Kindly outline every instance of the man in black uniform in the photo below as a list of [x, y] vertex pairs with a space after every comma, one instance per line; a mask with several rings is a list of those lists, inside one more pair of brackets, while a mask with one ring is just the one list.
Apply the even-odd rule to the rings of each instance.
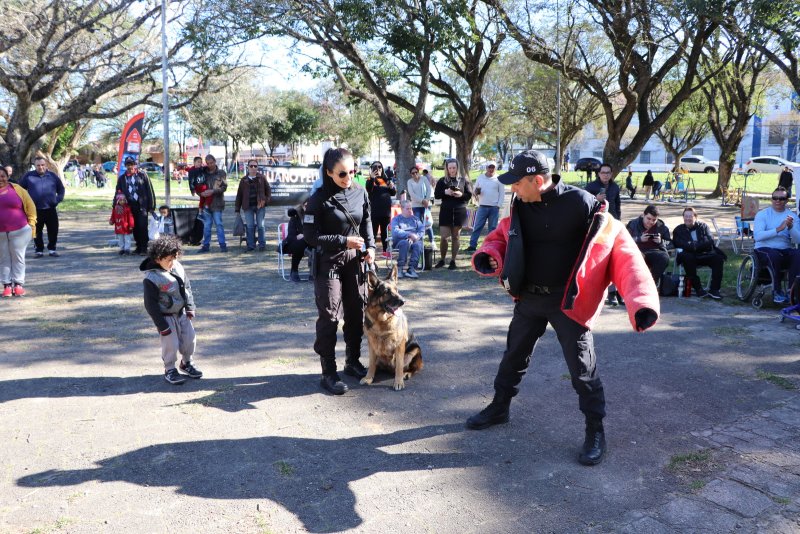
[[155, 195], [152, 184], [146, 173], [138, 170], [135, 159], [129, 156], [124, 161], [126, 172], [117, 179], [116, 190], [123, 193], [134, 217], [134, 226], [133, 233], [136, 244], [135, 254], [146, 255], [149, 238], [148, 229], [149, 215], [155, 211]]
[[339, 148], [326, 151], [323, 163], [323, 185], [309, 199], [303, 222], [304, 239], [311, 247], [317, 247], [317, 268], [314, 280], [318, 316], [314, 349], [320, 356], [322, 371], [321, 387], [336, 395], [344, 394], [348, 389], [338, 376], [335, 355], [336, 336], [339, 320], [344, 319], [343, 331], [346, 348], [345, 374], [359, 378], [366, 376], [366, 369], [360, 361], [366, 291], [365, 262], [374, 263], [375, 246], [370, 215], [370, 207], [366, 191], [353, 181], [354, 171], [353, 157], [348, 150]]
[[[512, 202], [510, 226], [501, 224], [496, 231], [508, 231], [502, 277], [512, 295], [519, 295], [508, 332], [506, 348], [494, 382], [495, 394], [493, 401], [487, 408], [467, 420], [466, 427], [477, 430], [508, 422], [511, 399], [517, 394], [537, 340], [544, 334], [548, 323], [552, 325], [561, 344], [573, 386], [579, 397], [579, 406], [586, 419], [586, 438], [578, 460], [585, 465], [595, 465], [601, 461], [606, 448], [602, 420], [605, 415], [605, 404], [603, 386], [595, 368], [595, 355], [591, 331], [565, 315], [561, 308], [562, 299], [594, 213], [600, 206], [594, 196], [580, 189], [564, 184], [558, 176], [552, 176], [545, 155], [530, 149], [516, 156], [506, 173], [498, 177], [499, 181], [511, 187], [516, 196]], [[494, 244], [488, 239], [475, 255], [474, 267], [485, 274], [498, 271], [498, 262], [485, 251]]]

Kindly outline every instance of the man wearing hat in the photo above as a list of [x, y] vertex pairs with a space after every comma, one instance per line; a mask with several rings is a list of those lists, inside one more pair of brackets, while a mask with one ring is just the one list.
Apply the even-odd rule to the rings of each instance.
[[134, 254], [145, 255], [149, 239], [148, 230], [149, 215], [155, 212], [156, 202], [153, 186], [146, 173], [138, 170], [136, 161], [133, 157], [129, 156], [124, 159], [125, 173], [119, 176], [115, 190], [123, 191], [134, 218], [133, 236], [136, 243]]
[[603, 385], [597, 373], [591, 326], [599, 314], [608, 284], [613, 280], [631, 300], [627, 309], [631, 323], [638, 332], [655, 324], [659, 308], [656, 289], [638, 250], [623, 225], [607, 214], [594, 196], [578, 188], [564, 184], [558, 175], [552, 175], [545, 154], [530, 150], [515, 156], [507, 172], [498, 177], [499, 182], [510, 186], [513, 193], [510, 215], [502, 220], [473, 257], [473, 268], [481, 275], [497, 276], [516, 302], [508, 332], [505, 350], [494, 382], [495, 394], [493, 401], [481, 412], [468, 418], [466, 427], [477, 430], [508, 422], [511, 399], [517, 394], [535, 345], [549, 323], [557, 334], [586, 423], [585, 440], [577, 460], [586, 466], [601, 463], [606, 449], [603, 421], [606, 412]]
[[473, 230], [470, 239], [469, 247], [465, 251], [472, 252], [476, 251], [477, 243], [481, 233], [488, 220], [488, 229], [487, 233], [491, 233], [497, 226], [500, 212], [504, 202], [505, 194], [504, 184], [500, 183], [495, 175], [496, 165], [495, 161], [491, 161], [486, 164], [486, 170], [477, 178], [474, 193], [479, 199], [479, 207], [476, 214]]

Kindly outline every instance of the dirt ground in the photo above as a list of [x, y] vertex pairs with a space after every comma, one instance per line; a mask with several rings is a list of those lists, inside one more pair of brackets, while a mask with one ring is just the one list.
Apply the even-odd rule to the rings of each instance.
[[[28, 257], [28, 297], [2, 300], [0, 347], [0, 532], [24, 533], [331, 532], [520, 532], [721, 531], [723, 523], [683, 528], [653, 511], [677, 502], [696, 502], [701, 487], [749, 459], [728, 446], [710, 447], [701, 432], [795, 403], [800, 382], [800, 331], [777, 321], [777, 309], [760, 310], [699, 299], [664, 299], [660, 322], [648, 333], [635, 334], [622, 307], [604, 311], [594, 337], [607, 396], [609, 455], [601, 465], [587, 469], [576, 462], [584, 425], [555, 336], [550, 330], [538, 344], [520, 395], [512, 403], [512, 423], [480, 432], [465, 430], [463, 421], [491, 400], [493, 379], [503, 348], [513, 304], [495, 281], [477, 278], [467, 267], [423, 273], [418, 281], [400, 281], [410, 322], [423, 348], [425, 367], [400, 393], [392, 390], [389, 376], [367, 388], [348, 378], [350, 393], [338, 398], [319, 389], [319, 360], [312, 350], [315, 316], [312, 285], [286, 282], [278, 275], [275, 229], [284, 216], [281, 208], [268, 209], [268, 252], [249, 253], [230, 240], [231, 253], [198, 254], [189, 246], [183, 262], [191, 278], [198, 308], [196, 364], [206, 375], [176, 388], [163, 381], [157, 332], [142, 307], [140, 257], [121, 258], [106, 243], [113, 236], [105, 213], [63, 213], [59, 259]], [[800, 460], [783, 470], [793, 475], [786, 493], [772, 492], [772, 516], [799, 530]], [[759, 532], [761, 518], [733, 512], [738, 532]], [[729, 227], [735, 212], [697, 202], [702, 218], [718, 212]], [[630, 527], [651, 516], [667, 522], [665, 530]], [[644, 203], [625, 202], [625, 219], [641, 213]], [[666, 220], [679, 222], [681, 206], [667, 206]]]

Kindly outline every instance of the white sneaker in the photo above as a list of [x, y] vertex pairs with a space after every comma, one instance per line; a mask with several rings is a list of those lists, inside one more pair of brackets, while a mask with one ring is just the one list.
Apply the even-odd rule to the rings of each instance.
[[408, 269], [405, 273], [405, 277], [413, 279], [415, 279], [419, 278], [419, 276], [414, 269]]

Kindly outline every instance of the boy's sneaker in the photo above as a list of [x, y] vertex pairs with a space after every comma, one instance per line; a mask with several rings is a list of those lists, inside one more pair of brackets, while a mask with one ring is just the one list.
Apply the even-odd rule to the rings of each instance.
[[455, 260], [451, 260], [451, 261], [448, 267], [449, 270], [453, 270], [457, 269], [457, 266]]
[[200, 249], [199, 248], [198, 253], [206, 253], [210, 251], [210, 247], [207, 245], [202, 245]]
[[404, 277], [405, 275], [403, 271], [399, 267], [397, 274], [397, 278], [399, 279]]
[[708, 296], [713, 299], [718, 300], [722, 299], [722, 297], [719, 291], [720, 290], [711, 290], [708, 292]]
[[169, 383], [174, 385], [178, 385], [182, 384], [186, 382], [186, 378], [178, 373], [177, 369], [171, 368], [164, 373], [165, 380]]
[[132, 254], [130, 250], [125, 250], [123, 251], [125, 256], [130, 256]]
[[12, 295], [12, 287], [9, 283], [9, 285], [4, 285], [3, 291], [2, 293], [2, 297], [11, 297]]
[[125, 254], [125, 251], [121, 249], [120, 249], [118, 253], [121, 256]]
[[17, 283], [14, 287], [13, 292], [15, 296], [20, 297], [25, 296], [26, 292], [23, 286]]
[[54, 251], [50, 251], [49, 254], [50, 257], [59, 257], [60, 255], [57, 251], [53, 250]]
[[192, 378], [197, 379], [202, 378], [203, 374], [200, 370], [195, 367], [190, 363], [187, 364], [181, 361], [179, 365], [180, 370], [185, 374]]
[[775, 291], [773, 295], [773, 302], [776, 304], [783, 304], [788, 302], [789, 300], [787, 296], [782, 292], [778, 291]]
[[228, 252], [228, 249], [226, 244], [220, 244], [220, 252], [224, 252], [222, 253]]
[[37, 251], [36, 253], [35, 251], [35, 258], [41, 258], [45, 255], [43, 254], [45, 253]]
[[415, 279], [419, 278], [419, 276], [413, 268], [409, 268], [405, 273], [405, 277], [408, 278]]
[[470, 246], [465, 249], [465, 252], [475, 252], [477, 250], [475, 246]]

